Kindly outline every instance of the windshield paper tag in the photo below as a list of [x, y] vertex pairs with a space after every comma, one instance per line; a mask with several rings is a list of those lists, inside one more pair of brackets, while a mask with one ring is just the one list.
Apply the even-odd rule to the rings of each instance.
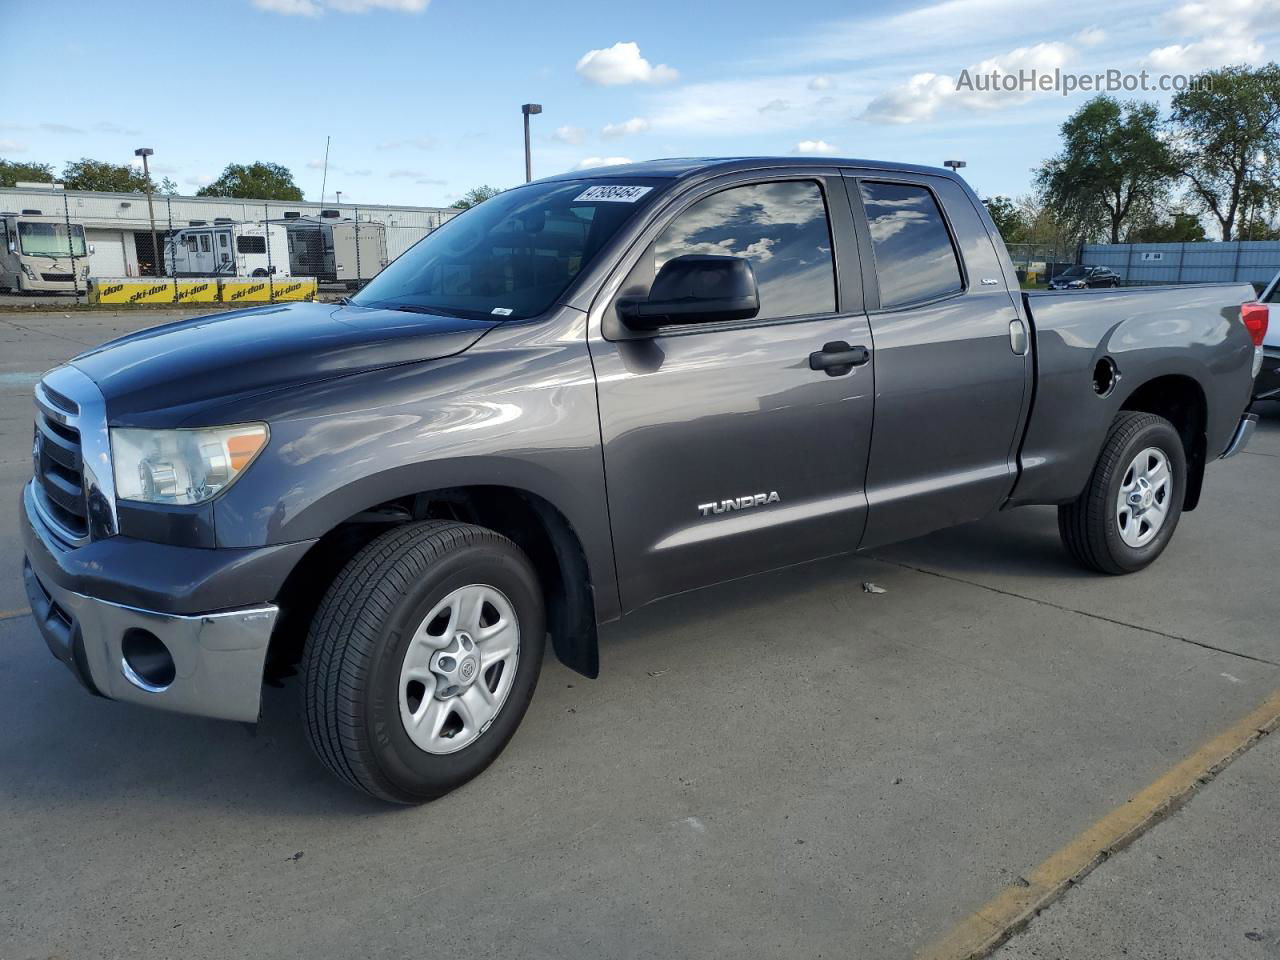
[[496, 315], [507, 316], [513, 314], [513, 308], [508, 308], [498, 307], [492, 309], [491, 314]]
[[588, 188], [575, 198], [574, 202], [588, 201], [595, 202], [611, 202], [634, 203], [654, 188], [649, 186], [629, 185], [596, 185]]

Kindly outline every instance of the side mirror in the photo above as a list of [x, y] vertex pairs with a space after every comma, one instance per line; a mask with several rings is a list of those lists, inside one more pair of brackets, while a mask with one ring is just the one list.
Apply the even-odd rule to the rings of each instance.
[[17, 253], [17, 246], [16, 241], [12, 240], [8, 240], [8, 251], [11, 253]]
[[91, 243], [88, 246], [88, 252], [91, 256], [96, 252], [95, 245]]
[[618, 302], [619, 315], [632, 329], [653, 330], [665, 325], [722, 322], [754, 318], [760, 308], [757, 282], [750, 261], [739, 257], [706, 255], [685, 255], [666, 262], [655, 279], [647, 299], [623, 299]]

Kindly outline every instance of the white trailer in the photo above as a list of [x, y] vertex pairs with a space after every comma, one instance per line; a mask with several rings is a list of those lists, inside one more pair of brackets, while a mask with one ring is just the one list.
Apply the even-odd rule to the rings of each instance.
[[322, 283], [344, 283], [352, 290], [378, 273], [388, 264], [386, 226], [379, 222], [329, 217], [297, 216], [271, 222], [283, 225], [288, 234], [289, 261], [294, 275], [315, 276]]
[[211, 224], [198, 223], [175, 231], [165, 242], [166, 274], [177, 277], [210, 276], [262, 277], [292, 275], [286, 232], [283, 227], [269, 223], [239, 223], [216, 220]]

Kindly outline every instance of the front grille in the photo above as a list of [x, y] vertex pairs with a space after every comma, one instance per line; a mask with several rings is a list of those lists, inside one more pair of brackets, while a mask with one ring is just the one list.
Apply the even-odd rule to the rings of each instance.
[[34, 478], [30, 489], [34, 509], [54, 538], [73, 548], [114, 535], [118, 532], [109, 432], [103, 395], [95, 383], [75, 366], [65, 365], [49, 372], [35, 387], [36, 414], [33, 453]]
[[36, 438], [34, 456], [34, 467], [37, 496], [56, 532], [74, 542], [88, 536], [88, 516], [83, 480], [83, 468], [80, 433], [77, 429], [57, 421], [42, 410], [38, 410], [36, 417]]
[[74, 278], [74, 274], [70, 273], [42, 273], [41, 276], [44, 281], [55, 282], [71, 282]]

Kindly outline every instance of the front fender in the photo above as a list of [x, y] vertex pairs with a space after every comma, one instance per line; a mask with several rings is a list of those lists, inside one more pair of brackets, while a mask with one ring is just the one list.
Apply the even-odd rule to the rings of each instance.
[[591, 573], [601, 620], [616, 616], [617, 595], [608, 519], [594, 379], [584, 339], [557, 335], [555, 326], [540, 325], [497, 329], [464, 355], [347, 377], [255, 401], [252, 419], [264, 419], [271, 425], [271, 441], [249, 470], [214, 505], [217, 546], [263, 545], [318, 538], [361, 511], [386, 501], [438, 489], [478, 485], [507, 487], [536, 495], [559, 510], [580, 540]]

